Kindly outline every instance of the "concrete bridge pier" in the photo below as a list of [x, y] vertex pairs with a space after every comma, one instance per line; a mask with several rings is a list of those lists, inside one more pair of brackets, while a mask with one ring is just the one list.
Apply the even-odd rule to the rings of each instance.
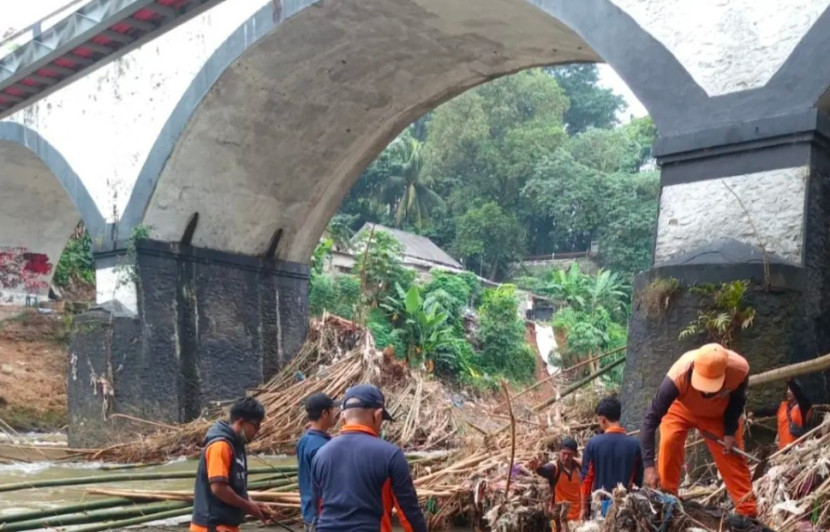
[[[623, 391], [625, 425], [631, 429], [639, 425], [655, 391], [672, 362], [685, 351], [710, 340], [705, 333], [681, 340], [679, 334], [713, 304], [713, 298], [699, 290], [737, 281], [748, 281], [750, 287], [742, 304], [756, 310], [750, 327], [735, 331], [732, 347], [750, 360], [752, 374], [830, 352], [830, 252], [828, 245], [830, 222], [830, 160], [828, 120], [820, 110], [812, 109], [792, 115], [741, 123], [679, 137], [661, 139], [655, 147], [662, 167], [662, 188], [653, 268], [636, 279]], [[784, 383], [751, 390], [749, 405], [780, 401]], [[826, 374], [808, 377], [806, 389], [817, 400], [824, 400], [830, 391]]]
[[96, 255], [99, 306], [76, 318], [70, 350], [70, 368], [68, 381], [69, 441], [72, 447], [97, 446], [129, 437], [132, 429], [146, 429], [114, 414], [121, 414], [161, 422], [187, 422], [199, 416], [212, 401], [234, 399], [274, 374], [296, 351], [304, 339], [308, 321], [308, 267], [300, 264], [274, 261], [183, 245], [150, 240], [138, 240], [134, 251], [101, 252]]

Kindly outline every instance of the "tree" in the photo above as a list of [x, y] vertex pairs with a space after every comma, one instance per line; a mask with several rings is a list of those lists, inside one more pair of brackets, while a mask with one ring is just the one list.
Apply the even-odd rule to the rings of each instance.
[[508, 284], [484, 291], [483, 303], [479, 310], [479, 335], [482, 345], [482, 362], [486, 370], [494, 373], [503, 374], [517, 381], [529, 381], [534, 377], [536, 366], [536, 357], [525, 338], [526, 332], [524, 322], [517, 314], [517, 301], [514, 286]]
[[653, 171], [627, 176], [615, 176], [613, 199], [609, 204], [599, 240], [600, 255], [605, 266], [626, 274], [632, 275], [648, 269], [651, 265], [655, 231], [657, 222], [660, 184], [658, 172]]
[[611, 89], [600, 87], [598, 67], [594, 64], [576, 64], [546, 68], [546, 70], [557, 82], [561, 86], [570, 102], [570, 106], [564, 116], [568, 134], [573, 135], [586, 131], [590, 128], [610, 129], [618, 124], [617, 114], [627, 108], [623, 97], [613, 93]]
[[457, 254], [467, 260], [467, 266], [478, 266], [478, 270], [482, 273], [486, 270], [489, 278], [494, 280], [501, 273], [505, 272], [508, 264], [521, 258], [524, 250], [524, 232], [517, 219], [504, 211], [494, 202], [489, 202], [480, 207], [472, 209], [458, 219], [456, 238], [453, 248]]
[[455, 216], [465, 213], [471, 200], [477, 198], [499, 202], [502, 207], [511, 210], [516, 209], [522, 187], [532, 174], [535, 160], [564, 143], [566, 138], [562, 125], [562, 116], [567, 106], [567, 99], [554, 80], [539, 70], [529, 70], [485, 84], [456, 98], [436, 109], [431, 120], [425, 150], [425, 171], [436, 179], [438, 193], [449, 198]]
[[432, 184], [432, 179], [426, 176], [422, 171], [421, 143], [411, 135], [406, 132], [396, 139], [390, 147], [396, 162], [393, 167], [392, 174], [387, 178], [384, 197], [393, 198], [395, 214], [395, 223], [399, 228], [404, 222], [419, 228], [429, 218], [433, 207], [443, 203], [442, 198], [430, 188]]
[[522, 192], [522, 196], [537, 217], [545, 217], [545, 231], [550, 238], [550, 251], [561, 252], [581, 251], [589, 248], [591, 241], [601, 225], [603, 205], [607, 198], [602, 189], [603, 173], [579, 163], [567, 150], [559, 149], [549, 157], [543, 158], [536, 166], [533, 178], [528, 181]]
[[397, 284], [407, 290], [414, 279], [414, 273], [403, 267], [401, 260], [403, 249], [402, 245], [390, 234], [382, 230], [362, 231], [358, 236], [358, 240], [355, 246], [356, 259], [352, 272], [357, 278], [364, 280], [364, 297], [368, 306], [375, 306], [394, 290]]
[[574, 159], [587, 166], [603, 173], [614, 173], [618, 172], [633, 173], [637, 171], [641, 162], [641, 148], [629, 134], [623, 128], [613, 129], [599, 129], [591, 128], [573, 137], [568, 144], [568, 148]]

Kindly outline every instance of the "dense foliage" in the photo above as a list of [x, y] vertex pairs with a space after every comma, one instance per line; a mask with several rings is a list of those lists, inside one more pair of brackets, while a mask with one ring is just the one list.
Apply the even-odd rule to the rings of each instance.
[[88, 233], [84, 230], [82, 225], [69, 240], [60, 258], [54, 273], [53, 281], [55, 285], [62, 288], [69, 287], [71, 283], [91, 285], [95, 284], [95, 270], [92, 252], [92, 242]]
[[493, 280], [504, 280], [510, 273], [508, 265], [523, 256], [588, 250], [592, 241], [599, 241], [601, 264], [626, 276], [649, 267], [660, 183], [656, 172], [642, 170], [648, 167], [656, 131], [650, 119], [636, 119], [620, 127], [616, 118], [625, 106], [622, 98], [599, 86], [596, 65], [575, 65], [541, 70], [529, 70], [482, 85], [442, 105], [412, 125], [369, 166], [341, 206], [341, 215], [351, 215], [353, 229], [368, 221], [392, 225], [427, 236], [461, 260], [467, 268]]
[[[362, 234], [356, 238], [354, 247], [358, 260], [351, 274], [324, 273], [324, 264], [332, 249], [331, 239], [323, 239], [315, 252], [310, 285], [311, 312], [318, 316], [325, 311], [365, 322], [380, 349], [393, 349], [395, 355], [415, 367], [422, 367], [443, 377], [476, 389], [492, 389], [505, 377], [515, 381], [526, 382], [534, 377], [536, 364], [535, 355], [525, 340], [523, 320], [518, 315], [515, 288], [509, 285], [482, 291], [475, 275], [471, 273], [455, 274], [436, 270], [431, 273], [429, 282], [416, 282], [413, 273], [400, 266], [400, 244], [386, 232], [376, 231], [370, 236]], [[479, 330], [467, 330], [464, 318], [475, 315], [477, 305]]]

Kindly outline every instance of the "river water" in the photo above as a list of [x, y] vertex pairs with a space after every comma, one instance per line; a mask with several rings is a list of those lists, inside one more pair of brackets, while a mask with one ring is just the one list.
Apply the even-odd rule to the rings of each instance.
[[[115, 489], [164, 490], [191, 490], [193, 486], [193, 479], [110, 482], [80, 486], [69, 486], [29, 489], [10, 492], [0, 492], [0, 523], [3, 515], [10, 515], [25, 511], [42, 509], [93, 500], [95, 496], [84, 493], [87, 488], [95, 487]], [[68, 463], [39, 461], [42, 457], [33, 452], [30, 463], [0, 463], [0, 484], [37, 481], [41, 480], [113, 475], [124, 473], [140, 473], [186, 471], [195, 471], [197, 465], [195, 461], [178, 460], [157, 466], [123, 470], [106, 469], [106, 464], [91, 462]], [[166, 521], [140, 526], [145, 531], [186, 531], [187, 516]], [[277, 456], [249, 456], [249, 467], [257, 468], [269, 465], [287, 465], [295, 463], [295, 457]], [[286, 531], [281, 527], [265, 527], [258, 523], [243, 526], [243, 530], [277, 530]], [[455, 531], [470, 530], [465, 528], [459, 528]]]

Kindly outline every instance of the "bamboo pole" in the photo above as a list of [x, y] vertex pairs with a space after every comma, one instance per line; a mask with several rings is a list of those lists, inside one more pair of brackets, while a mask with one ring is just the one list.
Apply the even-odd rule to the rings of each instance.
[[72, 532], [98, 532], [108, 530], [113, 530], [154, 521], [183, 516], [192, 513], [192, 505], [188, 507], [160, 512], [122, 520], [114, 521], [75, 528]]
[[512, 404], [507, 383], [504, 379], [501, 384], [505, 394], [510, 418], [511, 432], [511, 446], [510, 461], [507, 475], [508, 475], [506, 484], [505, 497], [507, 500], [510, 491], [512, 476], [512, 471], [515, 461], [516, 439], [516, 427], [515, 418], [513, 413]]
[[[623, 363], [626, 359], [624, 357], [612, 362], [607, 366], [573, 384], [565, 389], [560, 395], [547, 400], [537, 406], [533, 407], [533, 411], [538, 412], [544, 410], [567, 396], [572, 394], [587, 384], [606, 373], [617, 366]], [[497, 435], [509, 428], [511, 424], [506, 424], [490, 434]]]
[[550, 399], [534, 407], [534, 411], [540, 411], [549, 407], [563, 398], [575, 392], [587, 384], [598, 378], [623, 363], [626, 359], [624, 357], [612, 362], [605, 367], [566, 388], [559, 396]]
[[799, 363], [793, 364], [751, 376], [749, 378], [748, 386], [758, 386], [807, 374], [813, 373], [830, 369], [830, 354], [825, 355], [814, 359]]
[[107, 521], [157, 513], [159, 512], [192, 507], [192, 503], [184, 501], [164, 501], [141, 505], [133, 503], [127, 506], [119, 508], [111, 508], [106, 510], [95, 512], [44, 518], [18, 522], [13, 524], [0, 526], [0, 530], [4, 532], [15, 532], [45, 528], [52, 528], [91, 523], [94, 522]]
[[90, 511], [128, 505], [132, 502], [129, 498], [118, 497], [113, 498], [83, 503], [74, 504], [57, 507], [34, 510], [23, 512], [17, 514], [5, 515], [0, 516], [0, 530], [6, 530], [3, 525], [7, 525], [11, 523], [36, 519]]
[[[538, 381], [534, 384], [511, 397], [514, 400], [525, 395], [533, 390], [563, 374], [583, 366], [588, 363], [598, 360], [625, 350], [628, 346], [624, 346], [615, 349], [574, 365], [561, 371], [561, 372]], [[498, 409], [506, 405], [506, 402], [502, 401], [495, 409]]]
[[[168, 471], [167, 472], [137, 473], [94, 476], [73, 478], [51, 479], [27, 482], [20, 482], [0, 485], [0, 492], [6, 492], [46, 487], [73, 486], [79, 485], [126, 481], [185, 479], [195, 478], [197, 472], [193, 471], [180, 472]], [[275, 468], [268, 468], [253, 468], [248, 470], [249, 475], [273, 473]], [[280, 466], [275, 469], [287, 472], [296, 472], [297, 466]]]

